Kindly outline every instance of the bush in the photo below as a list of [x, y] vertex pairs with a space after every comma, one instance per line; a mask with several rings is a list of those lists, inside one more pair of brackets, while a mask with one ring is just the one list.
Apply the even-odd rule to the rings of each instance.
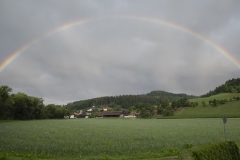
[[207, 159], [216, 160], [240, 160], [239, 149], [237, 145], [234, 141], [220, 141], [222, 142], [218, 142], [210, 143], [200, 146], [185, 150], [179, 153], [178, 159], [181, 160], [205, 160], [203, 159], [209, 160]]
[[172, 109], [168, 108], [166, 108], [165, 110], [164, 108], [162, 115], [165, 116], [173, 116], [174, 115], [174, 111]]

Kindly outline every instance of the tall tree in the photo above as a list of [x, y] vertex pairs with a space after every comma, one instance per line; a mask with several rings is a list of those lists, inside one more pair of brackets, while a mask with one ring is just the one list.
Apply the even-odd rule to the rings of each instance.
[[14, 102], [12, 98], [13, 97], [9, 94], [12, 90], [13, 89], [5, 85], [1, 86], [0, 87], [0, 118], [3, 119], [9, 119], [9, 116], [11, 116], [11, 110], [12, 112]]
[[162, 107], [165, 108], [169, 106], [169, 99], [166, 97], [164, 97], [161, 104]]

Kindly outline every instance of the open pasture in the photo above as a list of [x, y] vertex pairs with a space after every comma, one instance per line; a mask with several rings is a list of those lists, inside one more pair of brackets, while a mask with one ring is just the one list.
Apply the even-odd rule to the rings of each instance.
[[[216, 95], [209, 97], [192, 99], [188, 100], [191, 102], [198, 102], [198, 106], [196, 107], [187, 107], [183, 108], [175, 113], [175, 115], [170, 117], [159, 117], [162, 118], [220, 118], [224, 115], [228, 116], [226, 117], [239, 118], [240, 116], [240, 102], [239, 100], [235, 100], [227, 102], [224, 104], [219, 104], [215, 107], [209, 104], [209, 100], [214, 100], [212, 99], [221, 100], [225, 99], [229, 100], [231, 98], [240, 96], [240, 93], [224, 93]], [[205, 101], [206, 105], [205, 107], [201, 104], [203, 100], [204, 102]]]
[[[78, 157], [96, 159], [100, 157], [120, 157], [128, 159], [129, 157], [138, 159], [142, 157], [149, 158], [153, 158], [166, 156], [177, 155], [177, 151], [181, 149], [188, 144], [190, 144], [194, 146], [208, 142], [224, 140], [224, 136], [222, 119], [218, 118], [213, 119], [134, 119], [81, 119], [59, 120], [44, 120], [24, 121], [2, 122], [0, 124], [0, 153], [13, 153], [16, 155], [28, 155], [34, 157]], [[233, 119], [228, 119], [226, 126], [227, 136], [227, 140], [233, 140], [240, 144], [240, 119]]]
[[198, 102], [200, 106], [201, 104], [202, 103], [200, 102], [205, 101], [207, 105], [209, 101], [209, 100], [213, 100], [214, 99], [219, 100], [226, 99], [228, 100], [234, 97], [236, 97], [240, 96], [240, 93], [222, 93], [208, 97], [200, 98], [191, 99], [188, 101], [193, 102]]
[[235, 118], [239, 118], [240, 116], [240, 101], [231, 101], [233, 102], [228, 102], [225, 104], [218, 105], [217, 107], [214, 107], [210, 105], [208, 105], [205, 107], [204, 107], [200, 104], [199, 106], [195, 107], [189, 107], [183, 108], [179, 111], [174, 114], [174, 116], [168, 117], [160, 117], [163, 118], [220, 118], [224, 115], [226, 115], [228, 117]]

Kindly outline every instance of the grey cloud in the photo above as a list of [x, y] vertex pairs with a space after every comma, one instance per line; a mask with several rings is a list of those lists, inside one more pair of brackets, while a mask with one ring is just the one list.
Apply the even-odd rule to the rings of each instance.
[[240, 35], [239, 28], [239, 1], [206, 1], [161, 1], [155, 0], [148, 1], [144, 0], [136, 1], [110, 1], [106, 0], [100, 1], [35, 1], [25, 0], [21, 1], [3, 0], [0, 4], [0, 44], [1, 50], [0, 63], [20, 47], [65, 24], [78, 20], [104, 16], [106, 19], [98, 19], [72, 27], [44, 38], [37, 43], [31, 46], [0, 73], [0, 82], [13, 88], [14, 92], [23, 92], [30, 95], [44, 98], [46, 103], [64, 104], [77, 100], [105, 96], [128, 94], [141, 94], [156, 90], [163, 90], [176, 93], [184, 93], [198, 95], [205, 93], [228, 80], [239, 76], [239, 66], [237, 66], [212, 46], [200, 39], [184, 32], [168, 26], [136, 19], [109, 18], [113, 15], [131, 15], [152, 17], [161, 19], [181, 25], [203, 35], [210, 40], [227, 50], [236, 60], [240, 61], [238, 44]]

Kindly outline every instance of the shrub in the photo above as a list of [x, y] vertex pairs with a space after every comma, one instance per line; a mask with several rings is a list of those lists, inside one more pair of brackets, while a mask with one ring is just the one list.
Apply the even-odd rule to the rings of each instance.
[[170, 108], [169, 107], [165, 109], [164, 108], [162, 115], [165, 116], [173, 116], [174, 115], [174, 111]]
[[234, 141], [222, 141], [220, 142], [209, 143], [201, 146], [196, 147], [180, 152], [179, 156], [178, 157], [179, 160], [201, 160], [205, 159], [220, 160], [240, 160], [239, 149], [237, 145]]

